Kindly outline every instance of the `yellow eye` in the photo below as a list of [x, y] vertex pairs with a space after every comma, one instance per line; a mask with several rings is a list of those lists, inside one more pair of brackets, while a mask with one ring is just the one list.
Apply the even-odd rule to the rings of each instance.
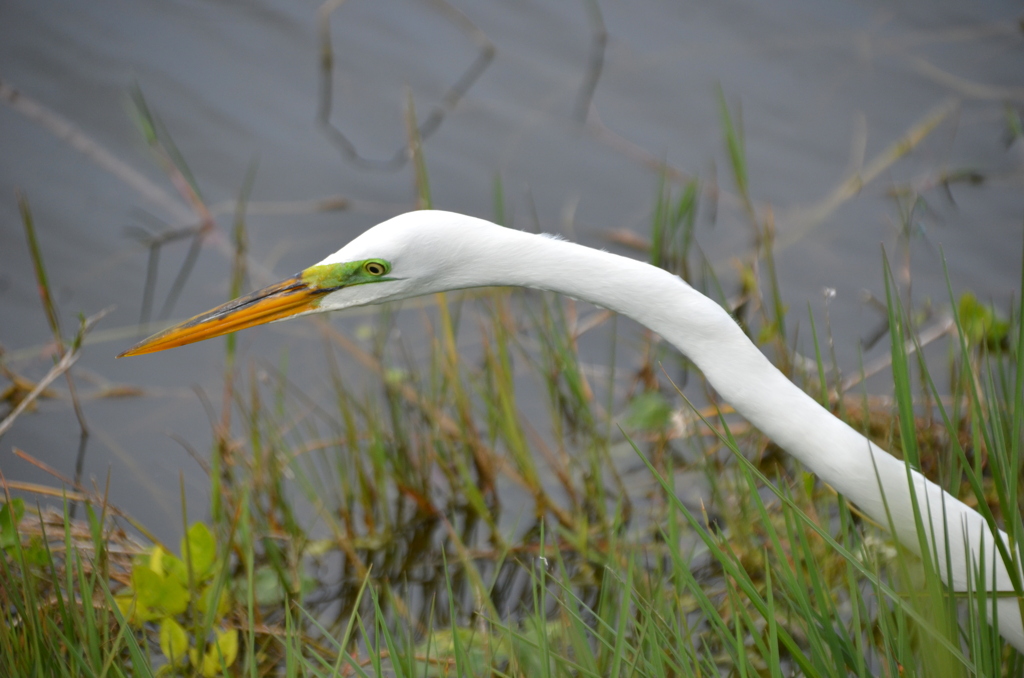
[[387, 271], [387, 267], [383, 262], [377, 261], [367, 261], [363, 267], [366, 273], [373, 276], [379, 276], [384, 275]]

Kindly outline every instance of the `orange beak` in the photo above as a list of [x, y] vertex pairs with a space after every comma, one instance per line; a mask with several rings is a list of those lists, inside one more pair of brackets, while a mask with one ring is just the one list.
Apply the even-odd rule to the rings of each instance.
[[177, 347], [230, 333], [250, 327], [286, 318], [298, 314], [316, 310], [320, 298], [334, 290], [311, 288], [300, 276], [295, 276], [226, 303], [148, 338], [117, 356], [118, 358], [141, 355]]

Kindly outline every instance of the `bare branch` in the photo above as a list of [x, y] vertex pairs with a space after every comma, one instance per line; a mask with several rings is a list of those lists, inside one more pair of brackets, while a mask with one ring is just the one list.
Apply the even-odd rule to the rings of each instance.
[[[320, 85], [317, 122], [326, 136], [347, 159], [360, 168], [376, 171], [398, 171], [410, 160], [408, 144], [403, 143], [389, 159], [374, 159], [363, 156], [349, 138], [330, 121], [333, 98], [332, 90], [334, 57], [330, 34], [330, 17], [346, 0], [328, 0], [319, 9], [321, 47], [320, 52]], [[425, 139], [437, 131], [447, 114], [451, 111], [487, 68], [494, 57], [496, 50], [489, 38], [464, 14], [445, 0], [431, 0], [434, 5], [481, 49], [475, 60], [448, 90], [422, 123], [417, 127], [419, 139]]]

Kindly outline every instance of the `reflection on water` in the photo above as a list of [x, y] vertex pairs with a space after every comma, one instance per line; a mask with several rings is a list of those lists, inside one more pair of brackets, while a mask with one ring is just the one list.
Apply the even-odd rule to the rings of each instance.
[[[751, 194], [759, 209], [771, 203], [780, 240], [779, 275], [790, 308], [823, 310], [822, 287], [838, 291], [829, 311], [841, 364], [855, 370], [858, 341], [878, 320], [858, 295], [881, 289], [879, 242], [911, 267], [916, 298], [945, 299], [939, 248], [947, 255], [954, 286], [997, 301], [1009, 299], [1019, 277], [1021, 160], [1005, 138], [1006, 116], [1024, 107], [1022, 35], [1013, 10], [1000, 3], [931, 3], [894, 9], [883, 3], [815, 3], [795, 0], [782, 3], [605, 3], [600, 23], [579, 3], [475, 3], [461, 8], [471, 25], [429, 3], [346, 3], [331, 17], [333, 123], [363, 158], [387, 158], [405, 143], [409, 99], [426, 125], [436, 109], [447, 113], [423, 145], [436, 206], [487, 217], [494, 214], [495, 178], [500, 178], [511, 223], [556, 232], [594, 246], [611, 247], [606, 231], [623, 228], [645, 236], [664, 161], [671, 176], [701, 176], [706, 190], [695, 238], [729, 290], [730, 258], [748, 250], [752, 240], [724, 150], [717, 88], [742, 119]], [[191, 454], [204, 458], [216, 426], [205, 406], [222, 398], [223, 343], [212, 342], [142, 359], [114, 361], [113, 356], [134, 341], [144, 305], [163, 306], [195, 239], [165, 242], [147, 303], [148, 253], [136, 235], [209, 226], [171, 316], [181, 318], [224, 300], [230, 279], [233, 208], [250, 167], [257, 163], [247, 222], [252, 283], [294, 272], [318, 260], [373, 223], [415, 205], [411, 167], [383, 173], [345, 156], [317, 121], [320, 59], [316, 2], [203, 3], [111, 0], [52, 7], [34, 2], [7, 2], [0, 12], [0, 79], [7, 93], [0, 109], [0, 338], [16, 371], [38, 378], [49, 368], [48, 337], [14, 199], [14, 188], [26, 191], [65, 326], [115, 303], [76, 369], [92, 436], [83, 473], [103, 487], [109, 475], [111, 500], [163, 535], [180, 532], [179, 477], [193, 516], [205, 514], [209, 483]], [[79, 429], [65, 396], [58, 395], [24, 416], [2, 442], [0, 463], [7, 478], [51, 484], [52, 478], [9, 453], [17, 446], [64, 474], [73, 475]], [[248, 331], [238, 338], [243, 356], [288, 363], [288, 377], [314, 401], [328, 393], [320, 339], [307, 322]], [[188, 165], [209, 216], [183, 200], [126, 111], [136, 85]], [[887, 149], [923, 126], [936, 109], [943, 114], [907, 157], [888, 157]], [[415, 351], [419, 311], [397, 321]], [[333, 320], [348, 333], [372, 321], [368, 313]], [[606, 346], [584, 347], [584, 360], [606, 364]], [[873, 178], [864, 188], [846, 182], [858, 170]], [[619, 366], [635, 366], [638, 357], [622, 346]], [[594, 81], [592, 103], [583, 125], [581, 103]], [[125, 386], [143, 389], [147, 396], [117, 399]], [[350, 374], [369, 386], [376, 378], [353, 368]], [[482, 71], [487, 44], [494, 45], [493, 58]], [[972, 170], [984, 181], [956, 181]], [[829, 207], [806, 220], [809, 207]]]

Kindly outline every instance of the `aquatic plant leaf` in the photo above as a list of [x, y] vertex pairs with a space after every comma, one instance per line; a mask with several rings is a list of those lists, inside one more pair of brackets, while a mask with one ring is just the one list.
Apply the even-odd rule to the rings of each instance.
[[161, 590], [160, 605], [161, 609], [168, 615], [175, 615], [183, 613], [188, 607], [190, 596], [189, 592], [176, 578], [168, 577], [164, 582]]
[[207, 678], [212, 678], [222, 674], [225, 668], [230, 667], [237, 658], [238, 650], [238, 631], [235, 629], [217, 630], [217, 639], [200, 658], [198, 650], [194, 648], [189, 650], [189, 654], [192, 665], [199, 669], [200, 673]]
[[161, 574], [147, 567], [135, 567], [132, 571], [132, 585], [139, 603], [143, 605], [150, 606], [157, 604], [160, 596], [160, 592], [163, 581]]
[[424, 675], [430, 677], [456, 675], [455, 661], [460, 661], [459, 671], [467, 675], [487, 675], [489, 666], [500, 665], [508, 660], [508, 652], [501, 640], [488, 638], [479, 630], [474, 628], [458, 627], [440, 629], [433, 632], [415, 648], [415, 657], [429, 657], [429, 662], [417, 662], [416, 675]]
[[285, 591], [281, 584], [277, 574], [270, 566], [263, 566], [256, 569], [253, 575], [253, 591], [256, 602], [261, 605], [276, 605], [282, 603], [285, 598]]
[[120, 594], [114, 597], [115, 603], [123, 616], [130, 621], [134, 621], [134, 615], [136, 604], [136, 598], [133, 592], [129, 591], [128, 592]]
[[977, 347], [982, 347], [992, 350], [998, 349], [1005, 346], [1009, 334], [1010, 328], [1009, 322], [999, 317], [991, 305], [982, 304], [971, 292], [966, 292], [961, 296], [958, 306], [959, 319], [965, 335], [971, 345]]
[[[197, 608], [200, 613], [205, 615], [210, 607], [214, 596], [216, 587], [212, 584], [204, 588], [197, 601]], [[227, 614], [230, 609], [230, 601], [227, 589], [222, 587], [218, 598], [216, 604], [215, 618], [219, 620]]]
[[140, 621], [147, 621], [166, 616], [172, 616], [184, 612], [188, 605], [189, 592], [176, 576], [164, 576], [150, 568], [135, 566], [132, 571], [132, 586], [137, 595], [136, 608], [136, 618]]
[[193, 576], [198, 580], [203, 580], [211, 574], [216, 556], [216, 541], [209, 529], [204, 523], [197, 522], [190, 527], [186, 536], [182, 538], [180, 552], [183, 559], [190, 558]]
[[51, 563], [50, 552], [48, 547], [41, 538], [33, 536], [30, 540], [28, 546], [23, 546], [22, 550], [26, 563], [33, 566], [42, 567], [48, 567]]
[[665, 428], [669, 423], [672, 412], [672, 406], [662, 394], [656, 391], [649, 391], [640, 394], [631, 400], [627, 408], [625, 423], [631, 428], [645, 430], [659, 430]]
[[161, 651], [170, 663], [177, 665], [186, 662], [188, 658], [188, 636], [183, 627], [171, 617], [166, 617], [161, 620], [160, 629], [160, 645]]

